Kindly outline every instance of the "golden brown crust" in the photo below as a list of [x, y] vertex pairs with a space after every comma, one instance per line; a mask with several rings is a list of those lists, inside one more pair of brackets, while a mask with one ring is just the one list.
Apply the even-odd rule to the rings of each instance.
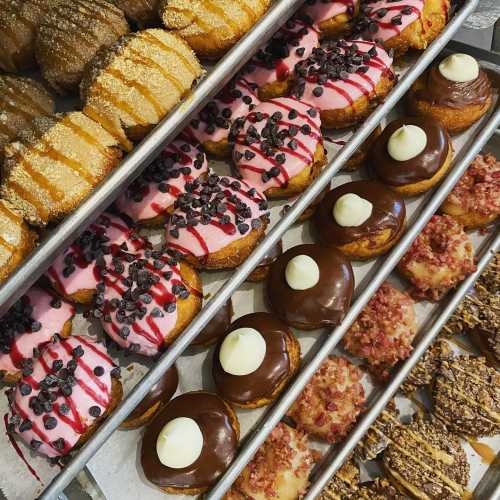
[[159, 401], [149, 408], [141, 415], [136, 418], [132, 419], [127, 419], [120, 425], [120, 429], [130, 430], [139, 428], [149, 423], [155, 416], [162, 407], [161, 401]]
[[467, 212], [457, 205], [449, 202], [445, 201], [440, 208], [440, 212], [451, 216], [455, 219], [468, 230], [480, 228], [486, 226], [495, 221], [499, 216], [495, 214], [483, 215], [473, 212]]
[[319, 500], [335, 500], [354, 499], [358, 491], [360, 482], [360, 472], [358, 466], [354, 460], [350, 459], [345, 463], [331, 479], [322, 491]]
[[125, 15], [134, 22], [141, 28], [154, 26], [158, 26], [160, 23], [159, 15], [158, 14], [159, 0], [112, 0], [115, 5], [124, 11]]
[[364, 142], [355, 152], [351, 157], [346, 163], [343, 168], [344, 171], [353, 171], [359, 168], [359, 167], [366, 159], [368, 152], [371, 148], [373, 144], [378, 137], [382, 132], [382, 128], [379, 124], [370, 135]]
[[276, 80], [272, 82], [264, 84], [264, 85], [258, 88], [258, 96], [261, 101], [264, 101], [288, 95], [292, 88], [294, 82], [294, 78], [290, 75], [287, 79], [283, 80]]
[[225, 159], [230, 158], [231, 154], [231, 148], [227, 138], [217, 142], [213, 141], [207, 141], [203, 143], [203, 148], [207, 154], [213, 156], [218, 159]]
[[62, 289], [57, 282], [52, 282], [51, 280], [51, 285], [58, 294], [62, 297], [71, 302], [80, 304], [87, 305], [91, 304], [94, 298], [96, 291], [95, 289], [82, 289], [75, 292], [71, 294], [66, 294]]

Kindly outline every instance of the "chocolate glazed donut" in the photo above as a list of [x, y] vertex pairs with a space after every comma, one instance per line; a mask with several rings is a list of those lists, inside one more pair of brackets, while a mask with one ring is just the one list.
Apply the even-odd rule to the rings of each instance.
[[[425, 117], [402, 117], [390, 123], [374, 143], [369, 160], [370, 166], [376, 176], [384, 183], [395, 186], [403, 186], [432, 178], [443, 165], [449, 153], [450, 147], [449, 135], [441, 124], [436, 120]], [[387, 147], [391, 135], [403, 125], [415, 125], [423, 129], [427, 136], [427, 143], [425, 149], [418, 156], [406, 161], [397, 161], [389, 155]]]
[[[341, 253], [334, 249], [314, 244], [302, 244], [288, 250], [273, 264], [267, 280], [267, 295], [270, 307], [280, 318], [288, 324], [299, 329], [310, 330], [339, 324], [350, 305], [354, 287], [354, 278], [351, 264]], [[285, 272], [288, 262], [297, 255], [306, 255], [314, 259], [319, 268], [319, 281], [314, 287], [304, 290], [294, 290], [288, 284], [285, 277]]]
[[214, 342], [226, 332], [230, 326], [233, 313], [233, 308], [231, 298], [229, 298], [227, 302], [219, 309], [215, 315], [191, 343], [191, 346], [208, 345]]

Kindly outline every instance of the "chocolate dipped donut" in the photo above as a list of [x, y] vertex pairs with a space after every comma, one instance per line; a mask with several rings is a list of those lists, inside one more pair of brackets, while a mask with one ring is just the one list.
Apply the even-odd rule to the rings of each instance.
[[349, 258], [358, 259], [370, 258], [387, 252], [398, 240], [404, 229], [406, 211], [404, 202], [398, 195], [379, 182], [362, 180], [346, 183], [336, 187], [328, 193], [318, 207], [314, 219], [316, 234], [323, 244], [337, 248]]
[[289, 249], [272, 265], [267, 281], [267, 295], [270, 307], [275, 314], [286, 323], [299, 329], [310, 330], [328, 326], [335, 326], [342, 320], [351, 303], [354, 285], [354, 280], [352, 268], [348, 260], [337, 250], [314, 244], [302, 244]]
[[359, 0], [305, 0], [301, 13], [312, 21], [319, 28], [321, 36], [327, 38], [332, 38], [349, 34], [351, 27], [351, 23], [357, 14], [359, 9]]
[[239, 407], [248, 408], [256, 408], [268, 404], [277, 397], [297, 370], [300, 363], [300, 345], [291, 331], [281, 320], [276, 318], [271, 314], [262, 312], [249, 314], [238, 318], [231, 326], [228, 332], [219, 342], [214, 352], [212, 372], [217, 391], [224, 399]]
[[166, 405], [147, 428], [142, 442], [141, 455], [141, 462], [144, 474], [148, 480], [166, 493], [196, 495], [207, 490], [223, 473], [235, 457], [239, 438], [239, 425], [236, 415], [229, 405], [217, 395], [202, 391], [186, 393], [175, 398]]
[[247, 281], [252, 282], [260, 282], [266, 279], [269, 272], [271, 266], [283, 252], [282, 240], [278, 240], [280, 241], [275, 245], [265, 254], [264, 258], [260, 261], [258, 265], [247, 278]]
[[226, 303], [219, 309], [215, 315], [191, 343], [192, 346], [208, 346], [215, 342], [226, 333], [231, 324], [231, 319], [233, 315], [233, 305], [230, 297]]

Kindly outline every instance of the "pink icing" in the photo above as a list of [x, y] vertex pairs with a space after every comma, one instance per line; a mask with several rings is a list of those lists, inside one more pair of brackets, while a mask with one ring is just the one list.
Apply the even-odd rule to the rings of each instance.
[[[87, 337], [72, 336], [52, 344], [48, 344], [40, 357], [34, 360], [33, 373], [23, 378], [16, 387], [11, 406], [11, 421], [19, 416], [20, 420], [14, 427], [20, 438], [28, 444], [38, 444], [38, 451], [46, 456], [55, 457], [67, 454], [78, 442], [81, 436], [96, 419], [90, 412], [91, 407], [98, 407], [102, 415], [108, 407], [111, 400], [111, 371], [115, 366], [108, 356], [104, 346]], [[41, 383], [49, 373], [55, 375], [55, 384], [48, 390], [55, 396], [51, 411], [36, 415], [29, 402], [42, 391]], [[54, 361], [62, 360], [64, 368], [72, 358], [78, 363], [74, 375], [75, 383], [69, 396], [64, 396], [59, 385], [63, 378], [60, 371], [53, 371]], [[58, 424], [52, 429], [46, 429], [46, 419], [50, 417], [55, 418]], [[31, 429], [20, 431], [19, 427], [24, 420], [31, 420]], [[73, 358], [72, 351], [79, 346], [83, 349], [83, 356]], [[21, 392], [21, 386], [31, 386], [31, 393], [24, 397]], [[93, 370], [97, 367], [102, 367], [104, 373], [98, 377]], [[61, 408], [64, 403], [70, 410], [66, 413]], [[61, 438], [65, 441], [59, 446], [54, 443]]]
[[[235, 139], [234, 160], [243, 179], [263, 192], [267, 189], [273, 187], [286, 187], [290, 178], [296, 176], [307, 166], [314, 162], [314, 154], [318, 145], [322, 142], [320, 116], [316, 109], [306, 103], [291, 97], [283, 97], [261, 103], [253, 112], [248, 115], [241, 130]], [[275, 122], [278, 127], [278, 134], [283, 133], [285, 137], [281, 146], [272, 148], [271, 155], [266, 155], [261, 147], [261, 143], [268, 140], [262, 136], [262, 131], [269, 126], [269, 119], [276, 113], [281, 114], [281, 118]], [[258, 140], [248, 144], [247, 135], [250, 127], [256, 129], [258, 136]], [[295, 128], [297, 132], [292, 138], [289, 133], [291, 127]], [[279, 175], [273, 177], [270, 169], [278, 169]], [[285, 159], [280, 164], [278, 160], [280, 156]]]
[[340, 14], [347, 12], [352, 16], [354, 14], [354, 10], [359, 0], [307, 0], [302, 9], [303, 13], [308, 16], [317, 24], [331, 19]]
[[[146, 171], [139, 180], [135, 181], [123, 195], [119, 197], [115, 204], [119, 211], [129, 216], [135, 221], [147, 220], [163, 214], [172, 206], [179, 195], [184, 192], [186, 183], [208, 172], [207, 160], [205, 155], [196, 146], [182, 139], [176, 139], [164, 149], [160, 156]], [[164, 180], [160, 182], [154, 181], [156, 174], [161, 175]]]
[[[41, 328], [37, 331], [24, 331], [16, 335], [12, 344], [10, 344], [10, 351], [8, 354], [0, 353], [0, 371], [5, 371], [11, 373], [18, 373], [24, 360], [28, 359], [33, 357], [33, 349], [38, 348], [45, 343], [50, 341], [56, 333], [61, 333], [65, 323], [73, 317], [74, 313], [74, 308], [66, 302], [56, 299], [54, 302], [55, 296], [48, 292], [38, 287], [32, 287], [20, 300], [30, 305], [32, 309], [30, 316], [34, 321], [39, 321]], [[51, 303], [56, 304], [60, 307], [54, 307]]]

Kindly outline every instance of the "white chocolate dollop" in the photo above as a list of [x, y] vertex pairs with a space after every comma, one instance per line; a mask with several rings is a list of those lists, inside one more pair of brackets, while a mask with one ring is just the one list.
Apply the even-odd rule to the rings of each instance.
[[338, 225], [345, 227], [356, 227], [361, 225], [368, 220], [371, 216], [373, 208], [373, 204], [369, 201], [353, 193], [347, 193], [338, 198], [333, 208], [333, 216]]
[[404, 125], [392, 133], [387, 146], [389, 155], [396, 161], [407, 161], [419, 155], [425, 148], [427, 144], [427, 135], [423, 129], [415, 125]]
[[156, 449], [160, 462], [165, 466], [176, 469], [187, 467], [195, 462], [199, 457], [202, 451], [203, 445], [203, 436], [200, 428], [194, 419], [184, 417], [179, 417], [168, 422], [162, 429], [157, 438]]
[[266, 343], [260, 332], [252, 328], [239, 328], [229, 333], [224, 340], [221, 346], [219, 354], [219, 360], [224, 371], [232, 375], [241, 376], [250, 374], [257, 370], [263, 362], [266, 352]]
[[318, 265], [311, 256], [303, 255], [298, 255], [291, 259], [288, 263], [285, 270], [285, 279], [290, 287], [295, 290], [305, 290], [314, 287], [319, 281], [320, 274]]
[[479, 65], [473, 57], [467, 54], [458, 53], [449, 56], [440, 62], [439, 67], [439, 71], [443, 77], [450, 81], [459, 83], [472, 81], [478, 78], [479, 74]]

